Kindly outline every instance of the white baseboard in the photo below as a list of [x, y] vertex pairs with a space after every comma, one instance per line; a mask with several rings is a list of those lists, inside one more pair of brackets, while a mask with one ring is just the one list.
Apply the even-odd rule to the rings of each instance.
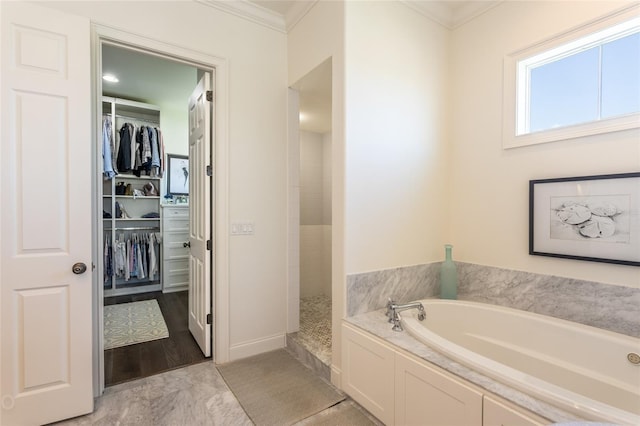
[[244, 342], [237, 344], [231, 345], [229, 353], [230, 355], [230, 361], [236, 360], [263, 353], [286, 347], [286, 334], [280, 334], [268, 337], [251, 341]]
[[342, 390], [341, 381], [342, 377], [342, 373], [341, 369], [333, 365], [331, 367], [331, 383], [336, 387], [341, 390]]

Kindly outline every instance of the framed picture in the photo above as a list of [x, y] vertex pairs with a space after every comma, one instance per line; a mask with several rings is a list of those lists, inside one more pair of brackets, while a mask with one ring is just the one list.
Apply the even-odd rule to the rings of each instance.
[[640, 173], [633, 173], [536, 180], [529, 181], [530, 212], [529, 219], [529, 254], [636, 266], [640, 266]]
[[188, 195], [189, 191], [189, 161], [188, 156], [172, 154], [167, 154], [167, 174], [168, 178], [167, 183], [167, 193], [174, 195]]

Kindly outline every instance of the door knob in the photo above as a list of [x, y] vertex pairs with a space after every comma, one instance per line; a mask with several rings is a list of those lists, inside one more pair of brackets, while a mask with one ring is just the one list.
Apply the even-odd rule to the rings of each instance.
[[191, 246], [190, 243], [190, 241], [188, 242], [183, 243], [183, 247], [184, 247], [186, 248]]
[[72, 267], [72, 272], [75, 274], [81, 274], [87, 271], [87, 267], [84, 263], [80, 262], [77, 263], [75, 263]]

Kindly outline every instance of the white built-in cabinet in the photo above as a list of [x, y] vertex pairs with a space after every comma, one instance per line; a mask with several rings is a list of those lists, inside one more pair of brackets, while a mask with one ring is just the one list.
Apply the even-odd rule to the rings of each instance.
[[401, 353], [396, 353], [395, 360], [395, 424], [402, 425], [413, 425], [436, 426], [446, 425], [453, 426], [469, 426], [482, 424], [482, 393], [473, 387], [445, 372], [440, 368], [429, 365], [423, 361]]
[[163, 205], [162, 223], [163, 241], [163, 292], [171, 292], [184, 290], [188, 290], [189, 278], [189, 248], [184, 245], [189, 242], [189, 208], [187, 204], [181, 205]]
[[395, 351], [387, 345], [381, 344], [375, 340], [369, 335], [349, 325], [343, 325], [342, 338], [342, 359], [343, 371], [342, 382], [343, 390], [364, 407], [377, 418], [388, 425], [394, 424], [394, 379]]
[[545, 419], [484, 390], [426, 361], [394, 347], [382, 340], [347, 323], [342, 324], [342, 385], [345, 392], [386, 425], [483, 426], [541, 426], [552, 423]]
[[[160, 195], [142, 195], [146, 184], [151, 183], [159, 194], [161, 178], [143, 174], [137, 176], [130, 172], [117, 174], [113, 179], [103, 179], [102, 202], [103, 255], [103, 281], [105, 297], [162, 290], [162, 244], [157, 244], [155, 259], [158, 266], [156, 274], [142, 278], [117, 276], [115, 268], [107, 268], [105, 259], [109, 254], [115, 259], [116, 252], [113, 248], [116, 241], [128, 240], [132, 236], [143, 238], [155, 233], [161, 236], [161, 220]], [[117, 137], [119, 130], [125, 122], [156, 127], [160, 126], [160, 110], [157, 106], [118, 98], [102, 97], [103, 117], [110, 116], [112, 121], [113, 138]], [[131, 188], [124, 195], [115, 189], [120, 185]], [[154, 214], [156, 217], [145, 217]], [[100, 170], [101, 176], [103, 171], [102, 166]], [[115, 266], [115, 261], [110, 262]]]
[[512, 403], [494, 395], [489, 395], [485, 394], [483, 397], [483, 426], [539, 426], [550, 425], [549, 421], [532, 413], [528, 412]]

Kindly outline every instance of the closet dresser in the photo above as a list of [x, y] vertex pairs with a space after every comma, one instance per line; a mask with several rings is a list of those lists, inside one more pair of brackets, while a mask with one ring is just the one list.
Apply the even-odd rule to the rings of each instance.
[[162, 228], [164, 253], [163, 260], [163, 292], [171, 292], [184, 290], [188, 290], [189, 270], [189, 249], [183, 245], [189, 241], [189, 206], [186, 204], [167, 204], [162, 206]]

